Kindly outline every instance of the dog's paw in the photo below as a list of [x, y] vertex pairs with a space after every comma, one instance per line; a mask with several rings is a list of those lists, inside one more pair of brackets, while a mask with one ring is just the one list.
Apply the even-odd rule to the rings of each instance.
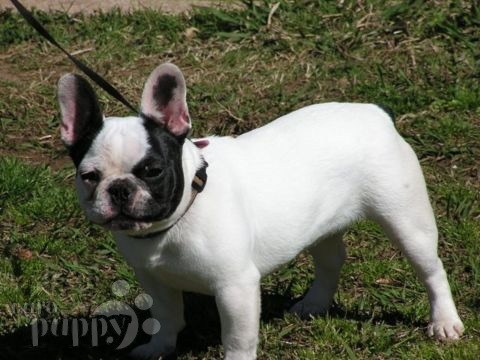
[[153, 360], [166, 359], [164, 358], [175, 351], [174, 347], [169, 348], [165, 349], [161, 349], [157, 346], [151, 342], [146, 344], [141, 345], [133, 349], [129, 354], [129, 358], [136, 360]]
[[325, 314], [328, 310], [331, 304], [330, 303], [314, 302], [303, 299], [295, 304], [290, 308], [289, 312], [297, 315], [302, 318], [307, 318], [311, 315]]
[[441, 341], [454, 341], [460, 338], [464, 331], [464, 326], [458, 318], [454, 320], [433, 321], [429, 324], [427, 332], [429, 336], [435, 337], [437, 339]]

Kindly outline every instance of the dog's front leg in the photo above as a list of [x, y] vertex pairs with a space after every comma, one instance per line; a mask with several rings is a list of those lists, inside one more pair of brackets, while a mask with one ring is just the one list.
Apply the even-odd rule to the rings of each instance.
[[259, 281], [252, 282], [240, 283], [230, 285], [223, 287], [217, 292], [215, 297], [221, 320], [221, 325], [222, 341], [226, 360], [251, 360], [256, 358], [256, 350], [258, 341], [258, 337], [260, 312], [260, 288]]
[[134, 270], [142, 286], [148, 295], [152, 297], [153, 303], [150, 309], [152, 317], [160, 323], [160, 329], [157, 333], [153, 334], [150, 342], [137, 347], [130, 353], [130, 357], [136, 359], [157, 359], [161, 356], [170, 354], [175, 350], [177, 337], [178, 332], [185, 326], [183, 310], [183, 295], [181, 291], [166, 286], [158, 282], [157, 278], [142, 270], [136, 269]]

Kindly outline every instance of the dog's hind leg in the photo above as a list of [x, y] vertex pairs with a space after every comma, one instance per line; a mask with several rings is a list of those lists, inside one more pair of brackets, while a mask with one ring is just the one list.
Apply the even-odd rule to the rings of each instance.
[[309, 251], [312, 255], [315, 267], [315, 278], [310, 288], [304, 298], [293, 306], [289, 311], [302, 316], [307, 316], [311, 314], [325, 313], [332, 304], [334, 295], [337, 289], [341, 269], [346, 257], [345, 247], [343, 241], [343, 233], [339, 233], [318, 241]]
[[428, 329], [428, 334], [444, 340], [457, 339], [462, 335], [464, 328], [456, 309], [443, 265], [437, 254], [437, 228], [421, 170], [416, 157], [409, 147], [405, 146], [402, 150], [403, 159], [389, 169], [388, 184], [384, 181], [373, 186], [370, 190], [372, 207], [370, 217], [383, 227], [391, 241], [400, 248], [414, 268], [419, 278], [427, 289], [430, 306], [430, 323]]
[[441, 339], [458, 339], [464, 329], [453, 301], [446, 273], [442, 263], [437, 254], [437, 230], [433, 219], [427, 223], [422, 224], [422, 220], [415, 216], [413, 210], [410, 214], [404, 214], [403, 218], [392, 219], [384, 218], [379, 222], [385, 230], [389, 238], [400, 248], [414, 268], [421, 281], [427, 289], [431, 309], [430, 312], [430, 323], [428, 329], [429, 335]]

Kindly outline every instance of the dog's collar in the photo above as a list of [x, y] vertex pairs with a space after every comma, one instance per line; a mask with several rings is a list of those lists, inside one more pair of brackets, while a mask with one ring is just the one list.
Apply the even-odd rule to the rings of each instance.
[[177, 224], [185, 215], [193, 204], [198, 194], [203, 191], [206, 185], [207, 179], [207, 174], [206, 170], [209, 164], [202, 158], [203, 164], [196, 172], [191, 185], [192, 188], [190, 200], [185, 210], [181, 216], [172, 224], [162, 229], [156, 230], [152, 232], [140, 235], [128, 235], [131, 237], [138, 239], [145, 239], [155, 237], [164, 233], [165, 233]]

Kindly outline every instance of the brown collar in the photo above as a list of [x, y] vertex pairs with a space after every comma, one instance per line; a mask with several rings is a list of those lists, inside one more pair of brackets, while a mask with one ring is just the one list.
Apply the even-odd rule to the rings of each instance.
[[206, 170], [208, 166], [208, 164], [203, 158], [203, 164], [201, 168], [197, 170], [194, 177], [191, 185], [192, 187], [191, 198], [189, 203], [185, 211], [181, 217], [172, 225], [168, 228], [165, 230], [167, 230], [178, 222], [186, 213], [189, 210], [193, 203], [197, 195], [201, 192], [202, 192], [205, 187], [207, 180], [207, 175]]

